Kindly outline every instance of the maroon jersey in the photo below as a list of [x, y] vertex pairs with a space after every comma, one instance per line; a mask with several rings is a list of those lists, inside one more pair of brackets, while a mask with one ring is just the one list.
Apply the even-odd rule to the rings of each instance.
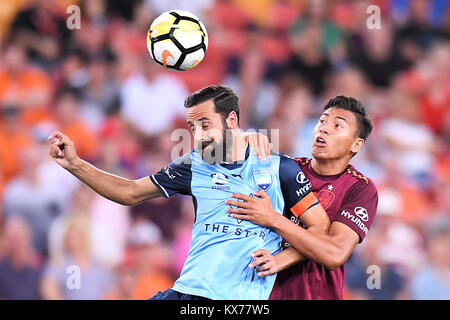
[[[378, 199], [377, 191], [373, 182], [357, 171], [352, 165], [348, 165], [342, 174], [328, 176], [320, 175], [312, 169], [310, 159], [304, 158], [296, 158], [298, 165], [310, 181], [313, 191], [326, 211], [332, 223], [337, 222], [345, 224], [358, 234], [361, 242], [367, 234], [375, 216]], [[270, 298], [282, 300], [343, 299], [344, 273], [344, 265], [333, 271], [311, 260], [306, 260], [278, 273]], [[298, 224], [299, 219], [290, 213], [289, 219]], [[284, 247], [288, 247], [289, 243], [284, 243]]]

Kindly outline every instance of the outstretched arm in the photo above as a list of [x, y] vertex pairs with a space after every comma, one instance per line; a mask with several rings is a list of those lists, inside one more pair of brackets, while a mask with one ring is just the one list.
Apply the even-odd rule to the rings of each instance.
[[48, 138], [51, 142], [49, 153], [52, 158], [60, 165], [99, 194], [108, 199], [123, 205], [135, 205], [143, 201], [162, 196], [160, 191], [147, 176], [137, 180], [131, 180], [111, 174], [97, 168], [91, 164], [81, 159], [77, 156], [74, 144], [70, 139], [59, 131], [55, 131]]

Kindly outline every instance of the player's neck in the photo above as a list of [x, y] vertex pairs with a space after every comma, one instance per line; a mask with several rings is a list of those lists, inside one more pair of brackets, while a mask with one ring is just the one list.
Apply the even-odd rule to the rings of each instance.
[[247, 143], [245, 140], [245, 138], [240, 131], [240, 130], [233, 132], [233, 143], [231, 148], [227, 151], [226, 158], [226, 162], [233, 162], [245, 160], [246, 151], [247, 147]]
[[334, 175], [339, 174], [343, 172], [347, 166], [349, 162], [348, 160], [344, 158], [340, 159], [334, 159], [330, 160], [326, 159], [318, 159], [313, 157], [311, 161], [311, 166], [313, 170], [317, 173], [321, 175]]

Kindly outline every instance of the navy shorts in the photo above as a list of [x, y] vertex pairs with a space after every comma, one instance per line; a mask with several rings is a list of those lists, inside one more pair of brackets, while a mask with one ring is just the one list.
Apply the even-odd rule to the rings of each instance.
[[168, 290], [162, 292], [160, 291], [148, 300], [212, 300], [207, 298], [199, 296], [181, 293], [172, 289], [168, 289]]

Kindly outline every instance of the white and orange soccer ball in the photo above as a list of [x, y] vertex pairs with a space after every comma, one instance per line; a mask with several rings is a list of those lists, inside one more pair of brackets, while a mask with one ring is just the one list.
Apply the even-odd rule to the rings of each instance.
[[208, 37], [206, 29], [203, 23], [194, 15], [188, 11], [180, 10], [171, 10], [163, 13], [154, 20], [149, 29], [147, 35], [147, 48], [153, 60], [162, 66], [168, 69], [181, 71], [191, 69], [198, 65], [204, 58], [208, 45]]

